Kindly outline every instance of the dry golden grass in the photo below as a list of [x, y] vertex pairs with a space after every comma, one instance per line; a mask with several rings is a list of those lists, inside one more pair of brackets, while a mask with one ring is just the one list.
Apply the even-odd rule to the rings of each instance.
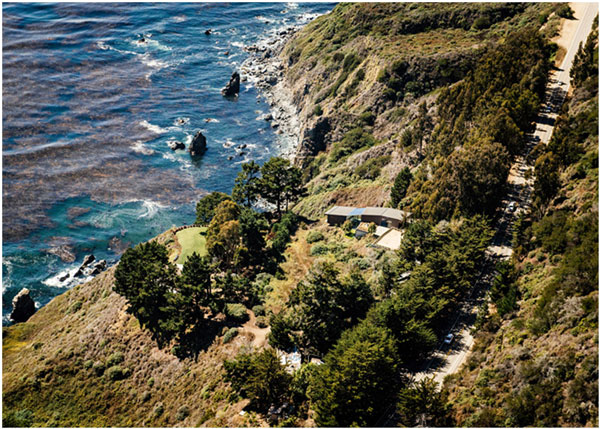
[[[5, 328], [3, 342], [3, 399], [4, 413], [28, 409], [33, 412], [35, 426], [264, 426], [265, 422], [250, 412], [240, 417], [239, 412], [248, 403], [237, 399], [223, 379], [222, 360], [235, 356], [241, 347], [250, 347], [252, 339], [241, 334], [228, 344], [222, 345], [220, 336], [214, 337], [212, 344], [195, 359], [178, 359], [167, 349], [159, 350], [147, 330], [141, 329], [137, 320], [126, 312], [126, 301], [112, 290], [114, 267], [87, 283], [78, 286], [55, 299], [41, 309], [26, 323]], [[114, 353], [122, 353], [123, 359], [119, 366], [130, 371], [130, 375], [120, 380], [111, 380], [105, 371], [103, 375], [96, 372], [94, 366], [105, 365]], [[180, 421], [177, 417], [177, 411], [185, 404], [191, 413]], [[164, 412], [159, 413], [161, 403]]]

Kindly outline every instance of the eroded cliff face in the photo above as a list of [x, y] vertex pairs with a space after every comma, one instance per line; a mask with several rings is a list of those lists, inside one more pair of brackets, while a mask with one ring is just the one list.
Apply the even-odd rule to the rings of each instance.
[[[344, 4], [338, 6], [330, 13], [318, 18], [293, 36], [279, 55], [283, 70], [283, 81], [277, 84], [279, 91], [287, 91], [296, 107], [299, 119], [296, 163], [306, 167], [317, 154], [330, 148], [333, 143], [340, 141], [348, 130], [358, 126], [368, 127], [373, 136], [383, 142], [397, 137], [416, 118], [418, 105], [425, 99], [431, 106], [436, 97], [435, 90], [461, 79], [489, 44], [496, 42], [513, 23], [514, 19], [527, 11], [524, 5], [495, 7], [453, 5], [434, 9], [430, 5], [418, 6], [402, 4]], [[493, 32], [489, 27], [495, 23]]]

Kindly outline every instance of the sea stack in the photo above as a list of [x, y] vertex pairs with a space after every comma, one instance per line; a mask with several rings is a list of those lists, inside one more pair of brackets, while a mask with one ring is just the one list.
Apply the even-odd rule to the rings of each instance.
[[227, 97], [234, 96], [238, 95], [239, 94], [240, 88], [240, 76], [238, 72], [234, 72], [231, 77], [229, 82], [221, 91], [222, 95]]
[[206, 138], [199, 130], [194, 137], [189, 147], [189, 154], [193, 157], [201, 156], [207, 150]]
[[13, 298], [12, 303], [13, 309], [10, 315], [10, 320], [16, 323], [25, 322], [36, 312], [34, 300], [30, 296], [30, 292], [28, 288], [24, 288]]

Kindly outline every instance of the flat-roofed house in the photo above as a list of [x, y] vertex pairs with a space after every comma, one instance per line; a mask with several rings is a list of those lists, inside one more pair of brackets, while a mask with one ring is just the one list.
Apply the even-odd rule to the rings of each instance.
[[350, 214], [355, 208], [353, 207], [339, 206], [335, 206], [330, 209], [325, 213], [327, 217], [327, 222], [331, 225], [339, 225], [344, 223], [352, 215]]
[[358, 208], [342, 206], [335, 206], [326, 212], [329, 225], [337, 225], [342, 223], [347, 219], [351, 217], [357, 217], [362, 222], [370, 223], [372, 222], [379, 226], [388, 227], [399, 228], [405, 225], [411, 214], [398, 209], [379, 207], [374, 207]]
[[401, 210], [391, 208], [375, 207], [366, 207], [361, 216], [361, 221], [366, 222], [373, 222], [378, 225], [388, 227], [398, 228], [404, 225], [408, 217], [407, 213]]

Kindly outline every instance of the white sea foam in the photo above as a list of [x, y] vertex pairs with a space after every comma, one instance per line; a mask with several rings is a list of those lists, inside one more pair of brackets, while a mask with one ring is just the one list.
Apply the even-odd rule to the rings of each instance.
[[[49, 278], [41, 282], [44, 284], [51, 287], [65, 288], [75, 283], [83, 282], [83, 281], [88, 279], [78, 278], [74, 277], [74, 274], [78, 271], [79, 267], [78, 266], [74, 267], [68, 268]], [[65, 277], [68, 273], [68, 277], [66, 279], [61, 281], [61, 278]]]
[[144, 146], [143, 142], [139, 141], [136, 141], [131, 147], [131, 149], [135, 152], [140, 153], [146, 155], [151, 155], [155, 153], [156, 152], [152, 149], [148, 148]]
[[170, 64], [166, 62], [151, 58], [150, 57], [147, 53], [146, 54], [140, 55], [140, 57], [143, 63], [147, 66], [154, 69], [159, 70], [170, 66]]
[[171, 47], [164, 45], [158, 41], [153, 39], [150, 39], [148, 35], [145, 35], [146, 38], [145, 38], [144, 42], [139, 41], [141, 40], [137, 40], [133, 43], [138, 46], [143, 46], [154, 49], [159, 50], [167, 51], [171, 51], [172, 49]]
[[226, 141], [222, 144], [223, 148], [229, 148], [237, 144], [228, 139], [227, 141]]
[[142, 121], [138, 124], [156, 134], [163, 134], [167, 132], [168, 130], [156, 125], [152, 124], [145, 120]]
[[146, 211], [137, 217], [139, 218], [137, 219], [148, 218], [152, 218], [158, 213], [159, 209], [167, 207], [158, 203], [153, 201], [145, 200], [143, 203], [142, 208]]

